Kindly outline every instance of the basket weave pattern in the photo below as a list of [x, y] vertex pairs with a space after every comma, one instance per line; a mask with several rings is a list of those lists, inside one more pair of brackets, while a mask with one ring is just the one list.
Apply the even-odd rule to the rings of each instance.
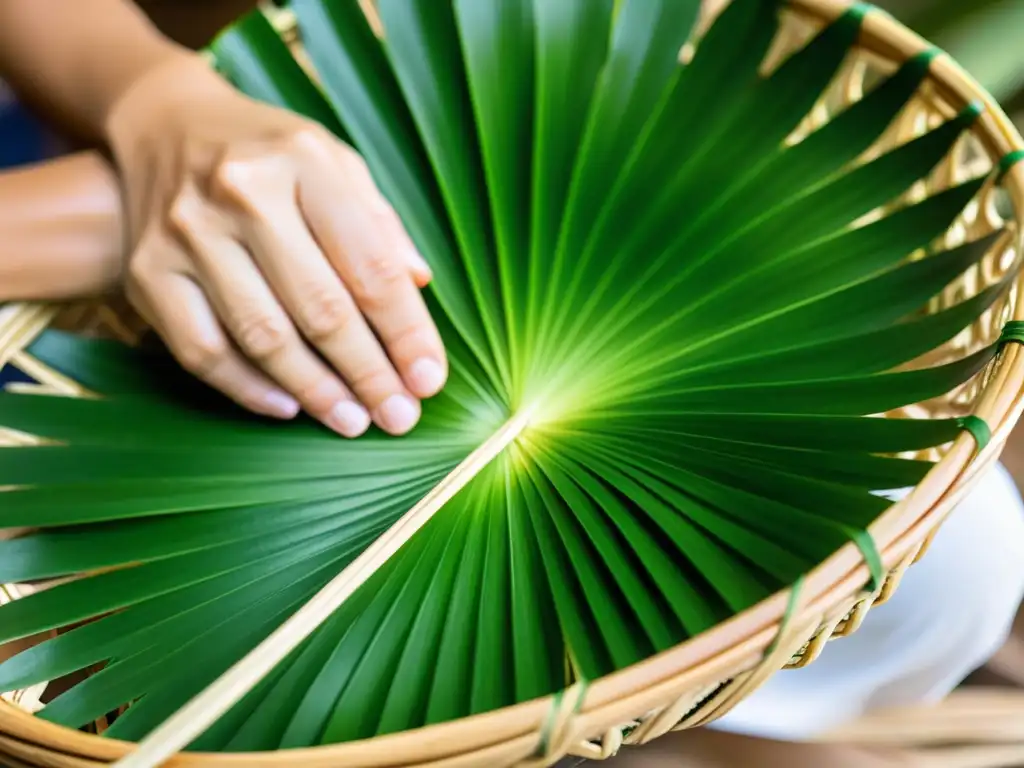
[[[466, 765], [549, 764], [568, 754], [594, 759], [608, 758], [626, 744], [643, 744], [670, 731], [701, 726], [723, 716], [780, 669], [813, 663], [829, 640], [855, 633], [872, 607], [888, 600], [908, 567], [921, 556], [943, 519], [997, 457], [1024, 404], [1019, 394], [1024, 386], [1024, 350], [1009, 344], [987, 370], [947, 396], [905, 409], [898, 415], [910, 417], [980, 415], [992, 429], [992, 441], [979, 452], [970, 434], [919, 457], [942, 460], [909, 496], [884, 514], [871, 529], [889, 574], [879, 590], [867, 590], [868, 572], [854, 546], [845, 547], [810, 575], [788, 622], [781, 621], [790, 595], [780, 594], [724, 625], [673, 650], [592, 684], [576, 710], [573, 691], [567, 692], [551, 718], [551, 698], [406, 734], [291, 753], [265, 753], [242, 756], [185, 754], [171, 762], [176, 766], [393, 765], [397, 764]], [[928, 179], [915, 186], [904, 200], [916, 200], [992, 169], [1008, 154], [1024, 147], [1019, 135], [987, 95], [946, 56], [938, 56], [925, 87], [869, 154], [898, 145], [951, 117], [973, 100], [987, 107], [978, 122]], [[23, 350], [50, 325], [135, 341], [143, 326], [120, 302], [66, 306], [18, 305], [0, 309], [0, 364], [13, 364], [39, 383], [14, 385], [25, 390], [74, 396], [85, 394], [76, 383], [45, 367]], [[984, 189], [944, 237], [950, 247], [1006, 226], [1006, 234], [980, 262], [934, 300], [933, 311], [952, 305], [998, 282], [1024, 253], [1024, 163], [1018, 163]], [[127, 752], [128, 745], [52, 726], [26, 714], [38, 708], [43, 687], [6, 694], [0, 702], [0, 759], [11, 765], [74, 767], [105, 765]], [[793, 139], [859, 99], [874, 82], [929, 46], [881, 12], [873, 11], [866, 18], [860, 47]], [[1006, 320], [1024, 320], [1019, 280], [972, 326], [918, 363], [932, 365], [955, 359], [996, 341]], [[850, 5], [842, 0], [793, 0], [772, 57], [777, 62]], [[0, 586], [0, 604], [46, 586], [38, 584]], [[0, 445], [33, 442], [32, 436], [0, 429]], [[1006, 218], [1013, 209], [1018, 212], [1017, 222]]]

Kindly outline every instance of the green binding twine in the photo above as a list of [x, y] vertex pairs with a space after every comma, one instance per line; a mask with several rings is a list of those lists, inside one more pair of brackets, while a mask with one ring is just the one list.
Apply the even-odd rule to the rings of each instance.
[[863, 559], [869, 570], [870, 575], [869, 588], [872, 593], [881, 590], [887, 576], [879, 550], [873, 538], [867, 530], [848, 529], [847, 533], [860, 551]]
[[555, 694], [550, 708], [541, 731], [539, 744], [536, 753], [538, 758], [547, 756], [557, 726], [565, 724], [559, 722], [559, 715], [564, 697], [575, 692], [576, 699], [566, 721], [579, 712], [582, 706], [588, 686], [588, 681], [581, 679], [570, 687]]
[[[976, 444], [976, 453], [980, 453], [989, 443], [992, 435], [989, 425], [981, 418], [972, 414], [958, 420], [960, 426], [972, 435]], [[1003, 327], [997, 343], [1000, 351], [1006, 343], [1017, 343], [1024, 344], [1024, 321], [1007, 321]], [[1000, 164], [1001, 171], [1005, 173], [1010, 167], [1016, 163], [1024, 160], [1024, 150], [1018, 150], [1005, 156]]]
[[788, 604], [777, 634], [766, 650], [766, 655], [771, 655], [781, 641], [794, 618], [800, 603], [800, 598], [805, 582], [805, 576], [801, 575], [792, 586], [789, 597]]
[[1016, 164], [1024, 160], [1024, 150], [1016, 150], [1009, 153], [1002, 158], [998, 165], [998, 177], [1001, 178]]
[[1024, 321], [1008, 321], [1004, 326], [998, 341], [1000, 347], [1005, 344], [1013, 342], [1018, 343], [1024, 343]]
[[[873, 538], [866, 530], [847, 529], [847, 534], [860, 551], [871, 575], [870, 591], [878, 591], [884, 583], [886, 575], [881, 555]], [[538, 757], [547, 755], [558, 720], [563, 698], [575, 689], [576, 698], [571, 714], [576, 714], [582, 705], [587, 688], [586, 680], [579, 680], [575, 685], [556, 694], [542, 729], [537, 752]], [[802, 576], [792, 585], [787, 606], [777, 634], [766, 650], [768, 655], [774, 652], [796, 615], [806, 578]], [[991, 429], [983, 419], [973, 414], [958, 419], [959, 426], [972, 435], [976, 444], [976, 452], [982, 451], [991, 440]], [[1005, 324], [998, 343], [1024, 343], [1024, 321], [1010, 321]], [[1024, 151], [1017, 153], [1020, 160], [1024, 160]]]
[[958, 419], [959, 424], [963, 429], [971, 434], [975, 441], [976, 445], [976, 454], [981, 452], [991, 440], [991, 430], [987, 423], [981, 418], [973, 414]]

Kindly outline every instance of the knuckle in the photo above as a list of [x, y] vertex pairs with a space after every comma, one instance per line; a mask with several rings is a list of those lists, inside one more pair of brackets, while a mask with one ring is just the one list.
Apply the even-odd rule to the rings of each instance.
[[404, 357], [418, 357], [423, 355], [436, 356], [443, 350], [437, 342], [437, 335], [433, 328], [425, 323], [411, 323], [397, 329], [387, 341], [388, 347]]
[[248, 158], [244, 158], [228, 155], [220, 160], [214, 168], [213, 179], [218, 189], [237, 195], [243, 194], [245, 189], [252, 184], [257, 173], [256, 165]]
[[269, 213], [284, 200], [292, 200], [295, 181], [295, 172], [288, 157], [277, 152], [255, 149], [250, 152], [224, 156], [216, 166], [212, 175], [211, 188], [214, 197], [251, 214]]
[[340, 385], [329, 376], [318, 376], [297, 382], [290, 387], [290, 392], [304, 407], [308, 411], [315, 415], [324, 414], [339, 400], [342, 392]]
[[127, 261], [125, 270], [126, 274], [126, 284], [142, 294], [149, 294], [155, 290], [155, 286], [162, 276], [175, 267], [176, 260], [161, 239], [152, 233], [144, 235], [138, 246], [131, 254]]
[[133, 255], [127, 266], [128, 283], [133, 285], [143, 293], [147, 292], [153, 281], [157, 270], [153, 257], [149, 252], [143, 251]]
[[235, 334], [237, 343], [249, 356], [255, 359], [264, 359], [272, 356], [282, 351], [292, 339], [286, 320], [266, 313], [258, 312], [252, 312], [241, 315], [236, 322]]
[[395, 283], [404, 274], [404, 269], [391, 254], [383, 251], [377, 251], [369, 255], [366, 260], [365, 266], [368, 278], [374, 281], [389, 285]]
[[402, 391], [402, 387], [396, 373], [388, 367], [382, 365], [369, 367], [364, 370], [352, 372], [349, 377], [349, 382], [353, 390], [371, 406], [383, 401], [388, 395]]
[[175, 353], [181, 365], [188, 371], [199, 377], [209, 374], [228, 354], [228, 346], [224, 338], [198, 338], [194, 337], [185, 340], [179, 346]]
[[301, 152], [310, 152], [319, 153], [328, 145], [330, 136], [326, 129], [316, 123], [309, 122], [296, 126], [287, 132], [285, 138], [285, 144], [291, 149]]
[[339, 289], [317, 285], [306, 292], [303, 303], [303, 320], [306, 332], [312, 340], [317, 340], [344, 332], [354, 318], [354, 309], [351, 300], [345, 292]]
[[404, 235], [404, 229], [401, 221], [396, 212], [382, 195], [375, 193], [372, 198], [370, 214], [373, 225], [379, 230], [385, 232], [391, 231], [396, 234], [400, 235]]
[[188, 235], [194, 233], [202, 227], [203, 217], [202, 201], [197, 195], [190, 191], [184, 189], [173, 198], [168, 209], [167, 218], [171, 227], [181, 234]]
[[382, 309], [392, 302], [395, 291], [401, 280], [407, 277], [405, 270], [392, 255], [383, 252], [370, 253], [362, 260], [351, 287], [359, 302], [366, 309]]

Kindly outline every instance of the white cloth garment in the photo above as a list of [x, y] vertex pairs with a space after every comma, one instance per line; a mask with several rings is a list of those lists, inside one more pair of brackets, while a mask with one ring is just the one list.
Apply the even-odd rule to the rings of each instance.
[[891, 601], [870, 611], [857, 634], [829, 643], [818, 660], [804, 669], [783, 671], [712, 727], [733, 733], [792, 741], [807, 740], [852, 721], [870, 710], [934, 702], [948, 695], [965, 677], [983, 664], [1004, 642], [1024, 594], [1024, 505], [1009, 474], [999, 465], [985, 475], [949, 517], [923, 560], [909, 569]]

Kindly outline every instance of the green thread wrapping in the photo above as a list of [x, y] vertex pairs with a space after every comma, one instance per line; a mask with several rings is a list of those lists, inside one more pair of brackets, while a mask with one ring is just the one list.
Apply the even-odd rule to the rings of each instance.
[[976, 415], [969, 415], [959, 419], [959, 424], [963, 429], [971, 434], [975, 441], [976, 445], [976, 453], [980, 453], [987, 445], [991, 439], [991, 429], [985, 421]]
[[584, 700], [588, 686], [588, 682], [580, 678], [574, 685], [567, 689], [560, 691], [555, 694], [550, 708], [541, 731], [540, 738], [536, 754], [539, 757], [547, 756], [558, 715], [565, 694], [574, 688], [577, 690], [577, 697], [572, 710], [573, 715], [579, 712]]
[[766, 655], [772, 654], [775, 650], [795, 616], [799, 603], [800, 596], [804, 586], [805, 576], [801, 575], [792, 586], [789, 596], [787, 607], [783, 617], [777, 634], [766, 650]]
[[918, 59], [928, 65], [937, 57], [944, 54], [944, 51], [939, 47], [932, 45], [915, 55], [914, 59]]
[[869, 2], [856, 2], [848, 9], [847, 14], [861, 21], [870, 13], [875, 12], [879, 12], [886, 13]]
[[860, 551], [863, 559], [869, 570], [870, 575], [869, 590], [874, 593], [881, 589], [887, 576], [881, 556], [875, 541], [867, 530], [859, 530], [849, 529], [847, 532], [853, 542]]
[[540, 734], [540, 739], [536, 753], [537, 757], [546, 755], [550, 744], [551, 733], [565, 692], [564, 690], [556, 693], [553, 699]]
[[983, 102], [979, 100], [974, 100], [964, 107], [951, 122], [956, 122], [965, 129], [971, 127], [985, 111], [985, 106]]
[[1011, 168], [1018, 163], [1024, 161], [1024, 149], [1008, 152], [1001, 160], [998, 165], [998, 177], [1000, 178], [1010, 171]]
[[1012, 342], [1019, 343], [1024, 343], [1024, 321], [1008, 321], [1004, 326], [998, 341], [999, 345]]

